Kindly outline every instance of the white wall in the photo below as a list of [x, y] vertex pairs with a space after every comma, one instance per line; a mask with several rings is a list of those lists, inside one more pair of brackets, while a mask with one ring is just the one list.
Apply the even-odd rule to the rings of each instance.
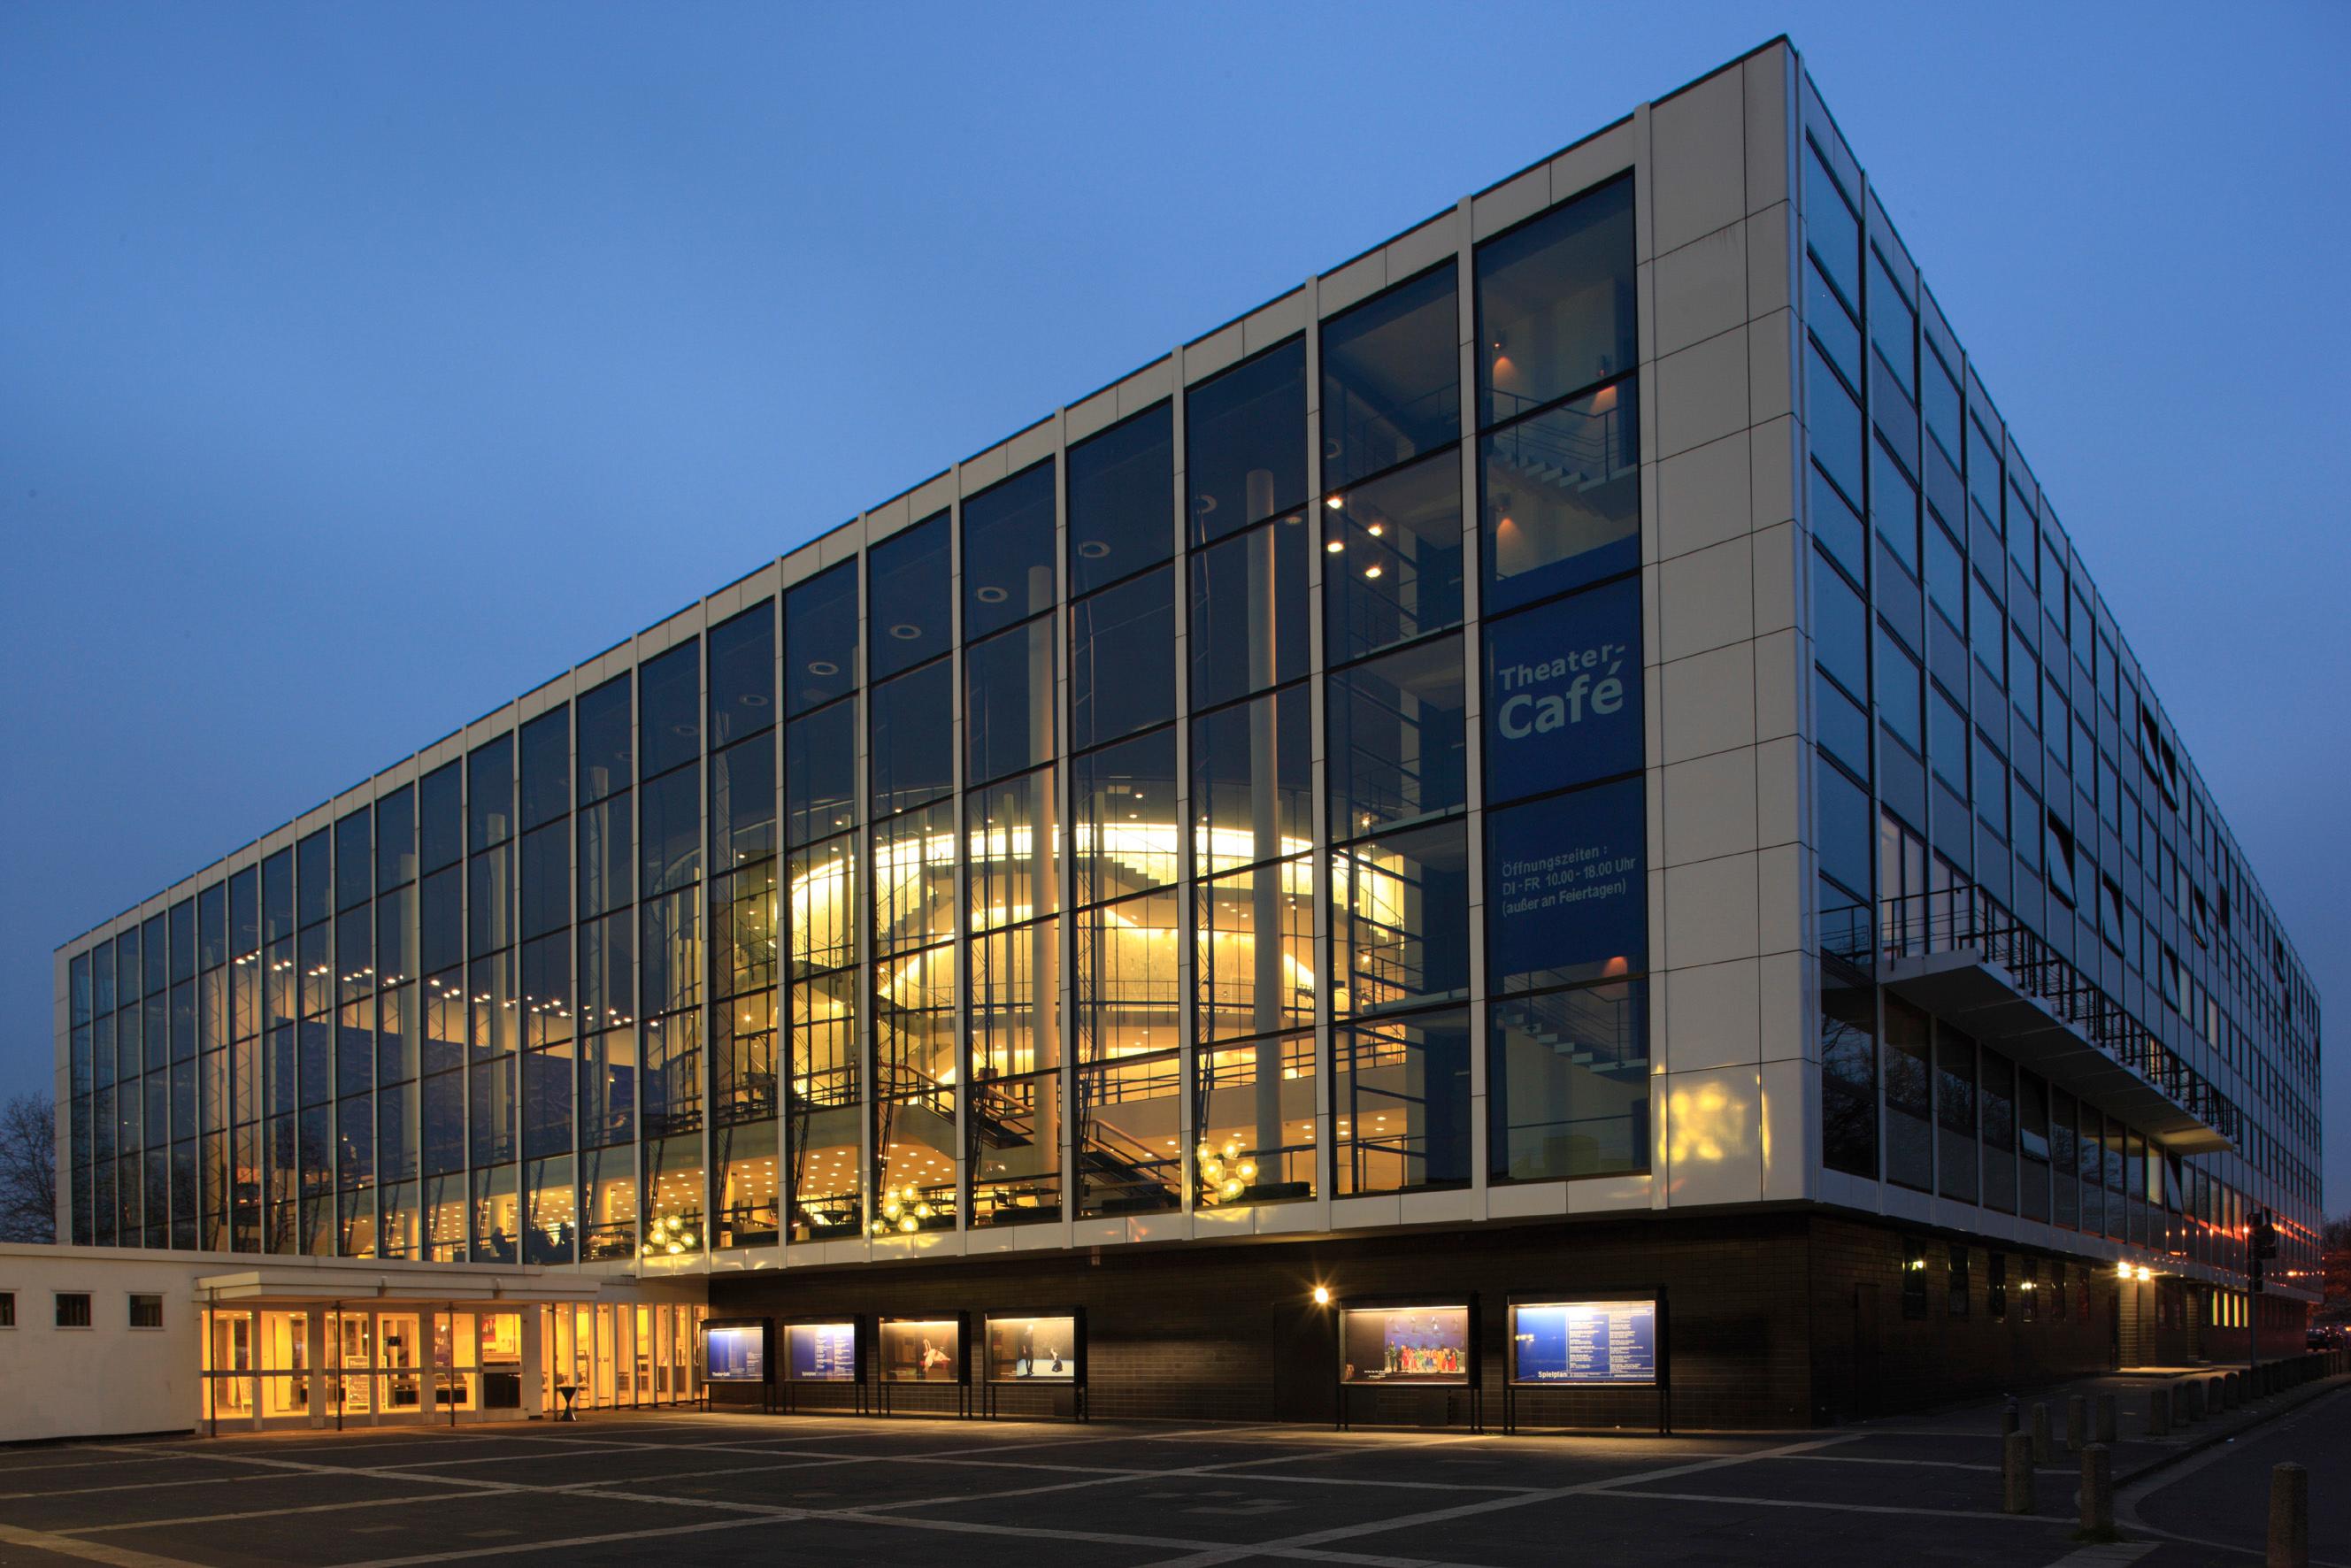
[[[200, 1316], [192, 1284], [197, 1274], [220, 1271], [218, 1259], [131, 1249], [0, 1245], [0, 1291], [15, 1296], [16, 1326], [0, 1328], [0, 1442], [193, 1430], [200, 1414]], [[55, 1296], [59, 1291], [86, 1291], [91, 1296], [91, 1326], [85, 1330], [55, 1327]], [[163, 1297], [161, 1330], [132, 1330], [129, 1325], [129, 1297], [137, 1292]]]

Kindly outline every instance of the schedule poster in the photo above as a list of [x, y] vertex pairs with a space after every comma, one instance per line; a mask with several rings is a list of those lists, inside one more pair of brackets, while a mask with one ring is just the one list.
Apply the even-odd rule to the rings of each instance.
[[1513, 1307], [1514, 1382], [1523, 1385], [1655, 1385], [1657, 1379], [1656, 1354], [1657, 1303], [1653, 1300], [1525, 1303]]
[[711, 1327], [706, 1332], [706, 1379], [713, 1382], [766, 1382], [768, 1375], [765, 1360], [764, 1328], [757, 1323]]
[[803, 1382], [852, 1382], [856, 1375], [856, 1334], [853, 1322], [788, 1325], [788, 1375], [790, 1380]]

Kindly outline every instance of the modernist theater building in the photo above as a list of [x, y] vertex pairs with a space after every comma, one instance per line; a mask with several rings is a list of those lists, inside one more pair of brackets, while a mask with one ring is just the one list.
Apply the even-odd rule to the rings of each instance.
[[[1250, 1419], [1440, 1420], [1782, 1427], [2108, 1367], [2243, 1356], [2257, 1326], [2287, 1349], [2315, 1297], [2319, 1009], [2307, 975], [2069, 532], [1790, 45], [1777, 41], [1616, 120], [799, 546], [75, 938], [55, 955], [61, 1249], [0, 1253], [1, 1357], [160, 1313], [186, 1426], [443, 1419], [752, 1393], [767, 1403]], [[2246, 1239], [2267, 1212], [2282, 1242], [2255, 1293]]]

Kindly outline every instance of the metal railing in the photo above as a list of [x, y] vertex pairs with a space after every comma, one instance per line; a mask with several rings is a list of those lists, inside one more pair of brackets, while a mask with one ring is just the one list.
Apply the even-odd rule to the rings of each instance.
[[1981, 888], [1964, 883], [1950, 888], [1881, 900], [1874, 921], [1865, 905], [1823, 911], [1823, 950], [1865, 970], [1877, 961], [1972, 950], [2014, 977], [2022, 991], [2041, 1002], [2053, 1015], [2080, 1030], [2102, 1051], [2158, 1089], [2175, 1103], [2231, 1141], [2238, 1136], [2238, 1109], [2197, 1070], [2067, 958]]

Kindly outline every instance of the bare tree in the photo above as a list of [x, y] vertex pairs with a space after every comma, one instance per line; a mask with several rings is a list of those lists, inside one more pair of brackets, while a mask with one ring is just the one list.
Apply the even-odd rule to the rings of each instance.
[[57, 1195], [55, 1107], [47, 1096], [25, 1092], [0, 1104], [0, 1241], [54, 1243]]

